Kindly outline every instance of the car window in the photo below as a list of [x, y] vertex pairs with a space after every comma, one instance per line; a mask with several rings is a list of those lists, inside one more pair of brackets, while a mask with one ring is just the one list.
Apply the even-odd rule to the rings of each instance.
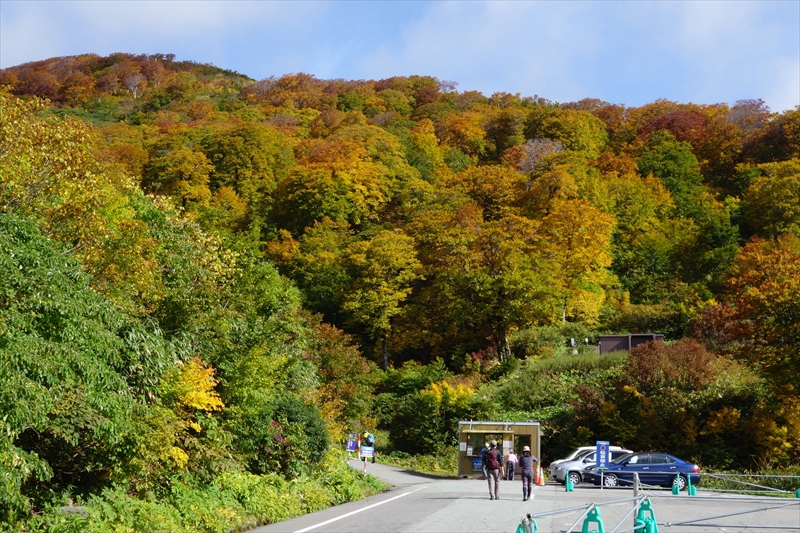
[[644, 464], [649, 464], [649, 458], [648, 454], [636, 454], [632, 455], [628, 461], [628, 464], [635, 464], [639, 465]]
[[575, 449], [570, 455], [563, 459], [566, 461], [575, 460], [576, 460], [583, 456], [584, 455], [591, 452], [593, 450], [589, 449]]
[[579, 448], [573, 452], [569, 455], [566, 460], [569, 461], [574, 461], [579, 459], [588, 453], [591, 453], [592, 450], [588, 448], [582, 450]]
[[630, 458], [632, 454], [630, 453], [626, 453], [626, 454], [619, 457], [615, 460], [612, 461], [613, 463], [618, 464], [626, 461]]
[[611, 455], [612, 460], [616, 460], [618, 458], [629, 454], [631, 452], [621, 451], [613, 451], [612, 450]]
[[592, 452], [592, 453], [586, 455], [583, 459], [584, 462], [596, 462], [596, 452]]
[[582, 459], [591, 453], [595, 453], [590, 450], [583, 450], [585, 451], [581, 451], [575, 458], [575, 460], [580, 460]]
[[665, 455], [657, 454], [651, 454], [651, 464], [670, 464], [675, 462], [673, 459]]

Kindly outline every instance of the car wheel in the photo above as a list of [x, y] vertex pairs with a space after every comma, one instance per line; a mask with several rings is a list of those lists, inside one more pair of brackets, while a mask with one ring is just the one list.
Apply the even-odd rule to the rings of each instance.
[[619, 481], [616, 475], [612, 474], [605, 474], [603, 480], [604, 478], [604, 483], [603, 481], [604, 486], [609, 487], [615, 487], [619, 486]]
[[672, 481], [673, 486], [674, 485], [678, 485], [679, 491], [681, 491], [685, 490], [687, 486], [687, 482], [686, 478], [682, 475], [679, 474], [674, 477]]
[[580, 474], [577, 472], [569, 472], [568, 477], [569, 481], [574, 485], [580, 483], [582, 479], [581, 478]]

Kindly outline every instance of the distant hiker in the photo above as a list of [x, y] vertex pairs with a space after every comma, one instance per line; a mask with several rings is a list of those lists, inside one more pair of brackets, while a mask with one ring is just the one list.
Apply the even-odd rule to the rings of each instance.
[[516, 455], [512, 449], [509, 453], [506, 459], [506, 479], [513, 481], [514, 475], [518, 460]]
[[499, 495], [498, 491], [499, 485], [500, 470], [503, 465], [503, 456], [501, 451], [497, 449], [497, 442], [493, 439], [490, 443], [490, 447], [486, 454], [486, 464], [488, 484], [489, 488], [490, 500], [494, 500], [499, 499]]
[[[364, 431], [362, 438], [362, 443], [363, 441], [364, 446], [371, 447], [373, 448], [372, 457], [372, 463], [375, 464], [375, 449], [374, 451], [375, 440], [373, 435], [367, 431]], [[366, 462], [366, 457], [365, 460]]]
[[484, 448], [480, 452], [483, 476], [484, 479], [488, 479], [486, 460], [486, 454], [490, 448], [489, 442], [486, 442]]
[[[519, 464], [521, 472], [523, 495], [523, 501], [530, 499], [534, 475], [534, 469], [538, 467], [538, 459], [532, 455], [529, 446], [524, 446], [522, 454], [519, 458]], [[537, 466], [533, 466], [535, 462]]]

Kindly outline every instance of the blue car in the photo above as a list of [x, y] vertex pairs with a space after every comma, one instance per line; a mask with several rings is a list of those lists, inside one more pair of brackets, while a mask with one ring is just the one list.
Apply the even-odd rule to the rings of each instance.
[[[678, 485], [680, 490], [684, 490], [687, 485], [687, 477], [693, 485], [700, 485], [699, 466], [668, 454], [653, 452], [639, 452], [623, 456], [609, 463], [608, 469], [603, 472], [603, 485], [607, 487], [626, 486], [632, 486], [634, 478], [634, 473], [638, 474], [639, 479], [642, 484], [670, 487], [674, 484]], [[583, 470], [584, 480], [599, 486], [601, 481], [600, 473], [594, 465]]]

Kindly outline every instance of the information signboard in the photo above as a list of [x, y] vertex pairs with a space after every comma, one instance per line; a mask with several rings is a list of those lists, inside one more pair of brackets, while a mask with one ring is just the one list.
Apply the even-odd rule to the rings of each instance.
[[354, 452], [357, 450], [358, 440], [358, 435], [356, 434], [350, 434], [347, 441], [346, 446], [346, 451], [350, 452]]
[[609, 468], [610, 458], [610, 446], [608, 441], [596, 441], [596, 470], [605, 470]]
[[478, 472], [482, 471], [482, 468], [483, 464], [482, 459], [478, 457], [479, 458], [473, 458], [472, 461], [472, 468], [473, 472]]
[[359, 456], [365, 458], [370, 458], [374, 456], [374, 447], [366, 446], [361, 445]]

